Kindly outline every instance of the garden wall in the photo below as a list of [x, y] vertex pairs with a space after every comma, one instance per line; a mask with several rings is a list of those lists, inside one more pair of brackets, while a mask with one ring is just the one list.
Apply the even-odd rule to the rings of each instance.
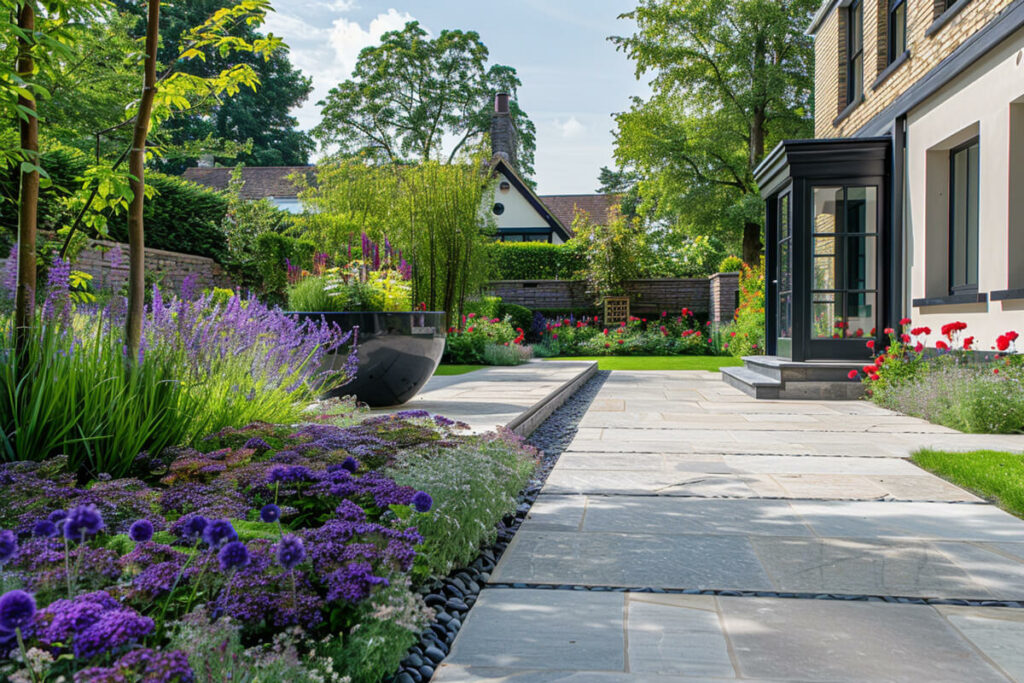
[[[182, 284], [188, 275], [195, 274], [199, 288], [219, 287], [234, 288], [232, 283], [218, 263], [206, 257], [155, 249], [145, 248], [145, 267], [147, 272], [162, 276], [161, 287], [167, 290], [180, 293]], [[110, 241], [90, 240], [88, 246], [80, 252], [72, 265], [74, 269], [88, 273], [94, 277], [93, 284], [95, 288], [118, 290], [128, 281], [128, 245]], [[0, 259], [0, 264], [5, 264], [7, 259]]]
[[[664, 311], [672, 312], [687, 308], [714, 321], [731, 321], [735, 308], [739, 277], [737, 273], [721, 273], [708, 278], [669, 278], [628, 281], [624, 286], [631, 299], [631, 312], [636, 315], [654, 315]], [[502, 298], [504, 302], [518, 304], [530, 309], [547, 309], [562, 310], [595, 307], [594, 297], [587, 292], [586, 282], [578, 280], [502, 280], [489, 282], [488, 293]]]

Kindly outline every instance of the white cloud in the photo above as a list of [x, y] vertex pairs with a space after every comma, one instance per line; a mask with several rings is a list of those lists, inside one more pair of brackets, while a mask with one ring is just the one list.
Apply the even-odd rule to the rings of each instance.
[[587, 127], [574, 116], [571, 116], [563, 122], [556, 120], [554, 125], [559, 130], [562, 137], [568, 139], [581, 137], [586, 131]]
[[336, 19], [330, 31], [329, 42], [335, 53], [333, 68], [345, 74], [345, 79], [353, 71], [359, 54], [362, 49], [379, 43], [382, 35], [387, 32], [403, 28], [407, 22], [415, 20], [409, 13], [400, 13], [393, 8], [384, 14], [380, 14], [369, 22], [367, 29], [363, 29], [359, 23], [342, 18]]

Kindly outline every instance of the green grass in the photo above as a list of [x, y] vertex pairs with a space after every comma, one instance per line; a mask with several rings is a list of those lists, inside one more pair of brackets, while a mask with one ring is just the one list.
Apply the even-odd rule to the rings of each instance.
[[1024, 454], [990, 451], [985, 450], [962, 453], [945, 452], [925, 449], [916, 453], [912, 459], [919, 466], [983, 497], [995, 499], [1000, 506], [1019, 517], [1024, 517]]
[[598, 357], [563, 357], [551, 358], [546, 360], [596, 360], [600, 370], [642, 371], [681, 370], [694, 370], [717, 371], [722, 367], [743, 365], [741, 360], [730, 356], [602, 356]]
[[487, 366], [482, 365], [457, 364], [450, 365], [439, 365], [434, 374], [436, 376], [451, 376], [464, 374], [478, 370]]

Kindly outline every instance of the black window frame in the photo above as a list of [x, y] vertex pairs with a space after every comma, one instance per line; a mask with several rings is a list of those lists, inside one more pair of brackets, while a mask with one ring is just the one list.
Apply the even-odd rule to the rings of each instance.
[[[978, 289], [980, 250], [980, 136], [975, 137], [949, 150], [949, 180], [948, 185], [949, 199], [947, 241], [948, 265], [948, 287], [950, 295], [969, 294], [976, 294]], [[971, 269], [965, 265], [965, 282], [958, 284], [955, 277], [957, 256], [962, 254], [966, 260], [970, 257], [970, 252], [966, 243], [957, 247], [955, 236], [955, 221], [957, 206], [957, 185], [956, 162], [957, 155], [968, 152], [972, 147], [976, 148], [975, 159], [978, 168], [976, 174], [978, 187], [974, 187], [975, 238], [977, 242], [974, 249], [975, 268], [974, 283], [970, 282], [967, 275]], [[967, 177], [962, 180], [967, 183], [966, 194], [969, 203], [971, 195], [970, 178], [971, 174], [968, 167]], [[966, 241], [971, 237], [969, 227], [970, 221], [969, 215], [966, 220], [965, 232]], [[972, 207], [968, 206], [968, 212]]]
[[[907, 20], [908, 0], [888, 0], [888, 8], [887, 19], [888, 23], [887, 34], [887, 64], [892, 65], [907, 49]], [[901, 9], [903, 18], [899, 41], [897, 41], [897, 24], [896, 19]]]
[[[864, 7], [863, 0], [854, 0], [846, 9], [847, 14], [846, 31], [846, 105], [852, 105], [863, 96], [864, 80]], [[855, 79], [857, 69], [856, 63], [859, 59], [860, 77]], [[859, 40], [853, 40], [858, 26], [860, 31]], [[855, 51], [853, 47], [859, 43], [859, 48]], [[855, 21], [855, 12], [859, 19]]]

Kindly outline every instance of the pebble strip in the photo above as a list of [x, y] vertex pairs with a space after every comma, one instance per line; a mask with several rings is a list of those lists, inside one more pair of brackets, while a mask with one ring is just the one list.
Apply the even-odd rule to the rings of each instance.
[[427, 605], [437, 611], [436, 620], [420, 635], [419, 642], [410, 649], [395, 675], [386, 680], [390, 683], [424, 683], [430, 680], [436, 668], [446, 656], [466, 616], [512, 538], [535, 501], [558, 458], [573, 440], [580, 422], [611, 372], [599, 371], [532, 433], [527, 442], [542, 451], [542, 458], [527, 486], [520, 494], [516, 511], [502, 519], [497, 528], [497, 541], [491, 546], [482, 550], [479, 556], [468, 567], [452, 572], [447, 578], [425, 586], [420, 590]]

